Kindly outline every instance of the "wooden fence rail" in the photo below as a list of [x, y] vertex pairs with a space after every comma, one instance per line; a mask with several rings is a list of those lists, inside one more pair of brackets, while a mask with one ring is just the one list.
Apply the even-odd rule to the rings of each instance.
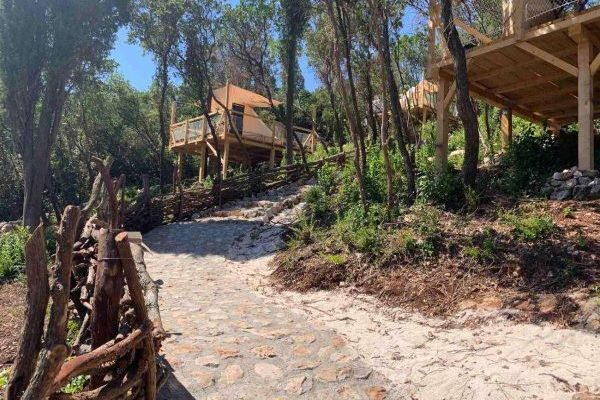
[[125, 217], [125, 226], [131, 230], [146, 232], [157, 226], [167, 223], [191, 218], [193, 214], [207, 210], [232, 200], [236, 200], [283, 186], [292, 182], [313, 177], [324, 164], [337, 164], [345, 162], [346, 153], [340, 153], [323, 159], [303, 164], [296, 164], [263, 171], [257, 171], [252, 174], [245, 174], [226, 179], [210, 188], [185, 190], [181, 189], [177, 193], [151, 199], [147, 194], [142, 193], [139, 199], [130, 208]]

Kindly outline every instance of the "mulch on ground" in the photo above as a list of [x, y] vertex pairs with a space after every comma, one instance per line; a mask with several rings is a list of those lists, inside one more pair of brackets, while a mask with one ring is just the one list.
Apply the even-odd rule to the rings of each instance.
[[16, 353], [21, 332], [26, 305], [26, 287], [24, 283], [19, 281], [8, 283], [0, 283], [0, 369], [4, 366], [13, 362]]
[[[564, 325], [572, 325], [580, 321], [581, 305], [600, 296], [600, 201], [578, 202], [558, 202], [534, 200], [511, 204], [503, 199], [488, 204], [469, 214], [441, 212], [438, 225], [440, 230], [441, 242], [435, 255], [394, 253], [393, 248], [402, 229], [411, 226], [411, 222], [400, 218], [397, 224], [387, 228], [386, 241], [381, 254], [372, 257], [360, 254], [349, 248], [333, 247], [326, 241], [318, 241], [284, 251], [275, 257], [273, 279], [278, 288], [304, 291], [319, 289], [332, 289], [349, 286], [358, 291], [372, 294], [389, 304], [400, 306], [430, 315], [450, 315], [462, 310], [474, 308], [492, 310], [507, 308], [519, 310], [517, 319], [532, 321], [548, 320]], [[508, 210], [525, 215], [550, 215], [554, 226], [550, 234], [542, 239], [529, 241], [519, 237], [500, 215]], [[493, 242], [493, 251], [485, 253], [485, 240]], [[329, 254], [343, 254], [341, 261], [333, 262]]]

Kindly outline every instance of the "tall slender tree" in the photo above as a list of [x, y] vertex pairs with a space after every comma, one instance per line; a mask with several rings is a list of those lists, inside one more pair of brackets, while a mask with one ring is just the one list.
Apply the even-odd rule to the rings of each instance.
[[165, 181], [165, 153], [169, 138], [169, 130], [167, 124], [169, 120], [168, 113], [169, 68], [174, 63], [174, 56], [180, 33], [178, 29], [178, 24], [183, 14], [184, 0], [134, 0], [130, 37], [131, 41], [138, 41], [144, 49], [153, 55], [156, 65], [155, 79], [158, 90], [158, 96], [156, 103], [159, 119], [160, 146], [159, 175], [161, 192], [164, 188]]
[[128, 20], [128, 0], [64, 0], [60, 1], [42, 0], [1, 0], [0, 7], [0, 75], [5, 88], [4, 102], [8, 117], [8, 124], [23, 164], [24, 197], [23, 212], [23, 225], [33, 228], [38, 225], [42, 212], [43, 189], [46, 183], [51, 152], [60, 126], [65, 102], [70, 92], [76, 85], [105, 67], [105, 62], [115, 40], [117, 29]]
[[[282, 38], [284, 49], [284, 60], [286, 84], [286, 113], [285, 117], [286, 139], [286, 164], [290, 166], [293, 162], [293, 144], [295, 139], [295, 135], [293, 126], [294, 104], [296, 91], [298, 68], [298, 55], [300, 43], [307, 25], [310, 14], [311, 5], [310, 0], [281, 0], [281, 4], [283, 17], [282, 32]], [[300, 149], [304, 159], [304, 153], [302, 150], [302, 144], [300, 143]]]
[[443, 31], [445, 40], [452, 56], [455, 74], [457, 107], [458, 113], [464, 127], [465, 135], [465, 151], [463, 167], [463, 181], [466, 186], [474, 186], [477, 174], [479, 150], [479, 137], [477, 116], [469, 94], [469, 84], [465, 51], [454, 23], [452, 7], [452, 0], [441, 0]]

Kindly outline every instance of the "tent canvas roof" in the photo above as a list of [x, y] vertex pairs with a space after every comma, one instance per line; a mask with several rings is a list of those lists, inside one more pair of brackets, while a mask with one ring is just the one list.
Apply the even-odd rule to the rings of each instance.
[[[254, 108], [265, 108], [271, 106], [268, 99], [266, 97], [259, 94], [239, 87], [232, 84], [228, 84], [229, 88], [229, 108], [233, 102], [249, 105]], [[225, 103], [227, 96], [227, 85], [214, 90], [214, 96], [218, 98], [220, 102]], [[277, 106], [281, 104], [281, 102], [273, 99], [273, 104]]]

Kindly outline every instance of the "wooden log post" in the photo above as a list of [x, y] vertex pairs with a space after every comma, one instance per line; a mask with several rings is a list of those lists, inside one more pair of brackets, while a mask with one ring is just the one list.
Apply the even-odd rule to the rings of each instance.
[[[144, 295], [126, 232], [121, 232], [115, 239], [118, 251], [129, 290], [133, 307], [135, 312], [136, 322], [140, 327], [149, 323], [147, 309]], [[144, 348], [148, 362], [145, 386], [145, 400], [155, 400], [157, 391], [156, 382], [156, 367], [154, 343], [150, 334], [144, 338]]]
[[594, 59], [593, 45], [588, 36], [587, 30], [581, 25], [577, 25], [570, 28], [569, 33], [572, 38], [577, 42], [578, 48], [578, 156], [578, 168], [581, 170], [590, 170], [594, 168], [594, 130], [593, 126], [594, 112], [593, 98], [594, 92], [593, 86], [594, 86], [590, 65]]
[[44, 347], [40, 353], [34, 374], [29, 385], [22, 396], [22, 400], [34, 400], [45, 399], [50, 393], [54, 379], [57, 375], [69, 352], [66, 341], [67, 336], [68, 307], [70, 288], [73, 251], [73, 247], [80, 214], [80, 208], [68, 205], [64, 211], [60, 227], [57, 234], [57, 244], [56, 259], [52, 271], [53, 283], [50, 292], [52, 299], [49, 322], [44, 339]]
[[448, 147], [449, 125], [449, 114], [448, 107], [445, 103], [445, 99], [449, 91], [449, 82], [447, 79], [440, 77], [438, 81], [438, 90], [436, 103], [436, 128], [437, 132], [436, 139], [436, 157], [435, 162], [437, 171], [441, 173], [446, 170], [448, 162]]
[[502, 149], [507, 150], [512, 143], [513, 136], [512, 113], [512, 109], [508, 108], [503, 108], [501, 111], [501, 117], [500, 121], [501, 135]]
[[5, 396], [6, 400], [18, 400], [32, 377], [40, 349], [44, 326], [45, 315], [49, 297], [47, 258], [45, 247], [43, 226], [40, 224], [34, 231], [25, 246], [25, 270], [27, 278], [27, 288], [25, 322], [23, 326], [18, 350], [7, 387]]

